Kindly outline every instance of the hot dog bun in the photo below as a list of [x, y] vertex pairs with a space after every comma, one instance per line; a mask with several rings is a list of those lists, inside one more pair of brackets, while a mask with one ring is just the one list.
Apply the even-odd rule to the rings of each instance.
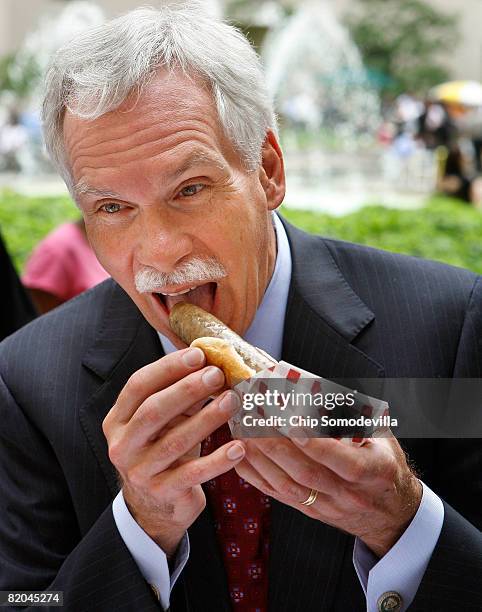
[[273, 366], [277, 362], [267, 354], [249, 344], [218, 319], [198, 306], [183, 301], [174, 305], [169, 316], [171, 328], [181, 340], [187, 344], [201, 348], [206, 356], [207, 363], [219, 367], [224, 373], [227, 387], [231, 387], [252, 376], [257, 372]]

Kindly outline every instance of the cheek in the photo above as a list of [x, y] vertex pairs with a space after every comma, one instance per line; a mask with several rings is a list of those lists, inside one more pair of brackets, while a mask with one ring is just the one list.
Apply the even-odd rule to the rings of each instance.
[[90, 224], [86, 223], [86, 229], [88, 238], [95, 253], [99, 261], [104, 268], [114, 279], [119, 280], [123, 270], [125, 270], [130, 257], [128, 240], [119, 240], [114, 231], [109, 231], [109, 228], [101, 227], [95, 224]]
[[250, 260], [256, 247], [254, 243], [252, 229], [250, 231], [250, 225], [245, 216], [238, 215], [237, 211], [233, 214], [226, 210], [226, 218], [223, 224], [220, 224], [215, 227], [211, 227], [206, 239], [212, 251], [222, 264], [228, 267], [228, 273], [245, 267]]
[[224, 265], [228, 265], [230, 273], [236, 271], [232, 281], [237, 277], [242, 278], [253, 272], [253, 266], [256, 270], [266, 256], [268, 245], [268, 227], [269, 219], [265, 210], [260, 210], [255, 201], [237, 199], [234, 201], [224, 202], [222, 219], [218, 220], [215, 231], [211, 228], [206, 239], [216, 255]]

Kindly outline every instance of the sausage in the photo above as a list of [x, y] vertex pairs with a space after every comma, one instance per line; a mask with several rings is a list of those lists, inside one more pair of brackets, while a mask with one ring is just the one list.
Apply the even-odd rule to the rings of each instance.
[[175, 304], [171, 310], [169, 317], [171, 328], [181, 340], [187, 344], [201, 348], [206, 356], [207, 363], [215, 365], [224, 371], [227, 387], [233, 387], [241, 381], [251, 377], [257, 372], [273, 366], [278, 362], [259, 349], [249, 344], [218, 319], [198, 306], [183, 301]]

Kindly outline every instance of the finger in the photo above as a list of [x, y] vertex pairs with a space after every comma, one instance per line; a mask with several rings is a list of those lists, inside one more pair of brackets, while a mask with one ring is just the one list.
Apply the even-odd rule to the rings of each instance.
[[136, 371], [129, 379], [119, 395], [114, 406], [106, 419], [109, 426], [109, 421], [128, 422], [141, 403], [154, 393], [171, 385], [192, 372], [204, 367], [205, 361], [204, 353], [198, 348], [187, 348], [172, 353]]
[[143, 462], [152, 475], [163, 471], [197, 444], [222, 425], [240, 409], [240, 401], [238, 395], [232, 391], [227, 391], [214, 400], [199, 413], [189, 418], [185, 422], [169, 432], [149, 447], [145, 452]]
[[286, 500], [296, 503], [307, 498], [309, 491], [302, 485], [296, 482], [281, 468], [268, 457], [261, 452], [251, 441], [246, 444], [246, 457], [250, 464], [265, 481], [269, 484], [273, 491]]
[[306, 515], [312, 518], [335, 525], [337, 520], [342, 516], [342, 512], [338, 509], [336, 504], [331, 497], [321, 492], [318, 493], [315, 502], [309, 506], [304, 505], [300, 502], [307, 500], [312, 490], [305, 489], [304, 498], [294, 501], [282, 496], [257, 471], [250, 463], [246, 456], [235, 468], [238, 475], [262, 492], [267, 495], [302, 512]]
[[192, 416], [200, 411], [205, 405], [211, 401], [210, 399], [206, 400], [204, 397], [203, 399], [197, 402], [183, 412], [183, 414], [187, 415], [188, 416]]
[[291, 440], [286, 438], [276, 439], [255, 438], [250, 441], [258, 448], [261, 453], [268, 457], [285, 472], [297, 483], [302, 485], [310, 489], [314, 489], [320, 492], [322, 491], [331, 496], [336, 496], [340, 494], [343, 484], [343, 480], [336, 474], [328, 468], [315, 461], [309, 457], [293, 444]]
[[378, 472], [377, 462], [379, 458], [379, 453], [373, 453], [374, 449], [374, 444], [372, 440], [360, 447], [356, 447], [351, 445], [345, 444], [338, 440], [333, 438], [307, 438], [293, 437], [292, 440], [302, 452], [315, 461], [323, 465], [348, 482], [359, 482], [371, 477], [374, 471]]
[[235, 470], [240, 477], [266, 495], [274, 498], [277, 494], [273, 487], [263, 478], [249, 462], [246, 457], [235, 466]]
[[224, 383], [224, 376], [220, 368], [210, 366], [190, 374], [177, 382], [147, 398], [133, 415], [128, 423], [124, 426], [123, 435], [130, 449], [137, 448], [146, 444], [154, 438], [160, 435], [163, 428], [175, 417], [188, 411], [193, 405], [207, 400], [211, 393], [223, 387]]
[[230, 470], [244, 458], [245, 454], [245, 447], [242, 442], [237, 440], [228, 443], [220, 447], [210, 454], [190, 461], [172, 470], [165, 472], [161, 481], [165, 490], [171, 493], [183, 493], [193, 487], [204, 483]]
[[190, 449], [181, 457], [180, 457], [174, 465], [177, 466], [177, 465], [181, 465], [190, 461], [193, 459], [200, 457], [201, 453], [201, 443], [197, 443], [194, 447]]
[[[201, 453], [201, 442], [197, 443], [175, 462], [173, 466], [174, 467], [190, 461], [195, 458], [199, 457]], [[171, 429], [187, 421], [190, 417], [183, 415], [179, 415], [181, 416], [176, 417], [171, 421], [169, 423], [163, 431], [162, 434], [167, 433]]]

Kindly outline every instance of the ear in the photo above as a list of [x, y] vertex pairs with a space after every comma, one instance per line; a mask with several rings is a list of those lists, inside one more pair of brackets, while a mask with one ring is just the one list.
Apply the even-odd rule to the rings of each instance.
[[276, 138], [272, 131], [268, 131], [262, 147], [262, 162], [259, 171], [260, 182], [265, 192], [268, 206], [268, 210], [273, 210], [280, 206], [285, 196], [285, 177], [283, 157], [282, 153]]

